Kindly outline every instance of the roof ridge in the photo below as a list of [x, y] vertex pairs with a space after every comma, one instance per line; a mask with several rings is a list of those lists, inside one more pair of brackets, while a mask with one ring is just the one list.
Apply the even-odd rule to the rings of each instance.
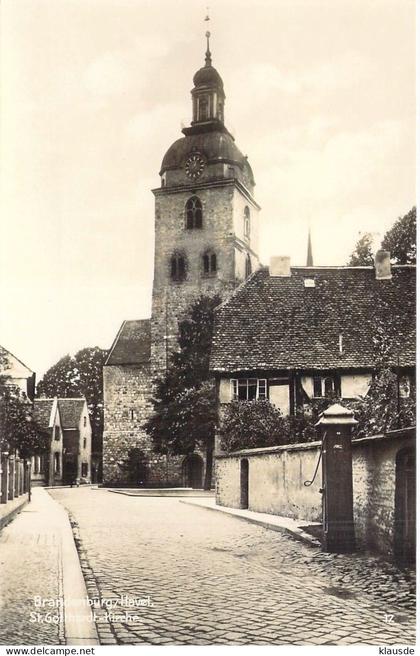
[[245, 285], [249, 283], [253, 278], [255, 278], [258, 273], [262, 272], [264, 268], [269, 268], [267, 267], [261, 266], [250, 274], [241, 284], [237, 286], [229, 296], [219, 305], [215, 309], [215, 313], [221, 309], [229, 302], [237, 296], [239, 292], [243, 289]]
[[[20, 364], [33, 373], [35, 372], [29, 367], [21, 360], [5, 347], [1, 345], [0, 346], [0, 350], [2, 350], [4, 351], [15, 358]], [[7, 371], [7, 370], [8, 369], [4, 370]]]

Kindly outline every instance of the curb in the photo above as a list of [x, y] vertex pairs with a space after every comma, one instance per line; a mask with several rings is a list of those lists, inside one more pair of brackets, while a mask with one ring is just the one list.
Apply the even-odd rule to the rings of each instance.
[[234, 510], [219, 506], [207, 506], [181, 499], [178, 501], [182, 503], [206, 510], [220, 512], [240, 520], [246, 521], [253, 524], [261, 526], [267, 529], [286, 533], [312, 547], [321, 548], [321, 543], [314, 537], [302, 529], [298, 528], [294, 529], [265, 521], [257, 518], [236, 514]]
[[62, 533], [62, 591], [64, 602], [64, 625], [65, 645], [100, 645], [95, 624], [92, 620], [91, 609], [86, 602], [88, 595], [79, 557], [75, 542], [70, 518], [65, 508], [58, 502], [54, 500], [61, 507], [66, 523]]
[[[21, 501], [9, 509], [8, 508], [8, 512], [0, 516], [0, 531], [11, 522], [23, 509], [27, 505], [29, 501], [27, 494], [23, 499], [15, 498], [15, 499]], [[3, 507], [7, 508], [7, 504]]]

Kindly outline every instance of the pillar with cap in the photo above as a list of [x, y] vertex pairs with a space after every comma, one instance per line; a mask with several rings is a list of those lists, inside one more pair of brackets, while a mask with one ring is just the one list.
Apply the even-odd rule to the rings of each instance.
[[355, 551], [355, 538], [353, 512], [353, 493], [351, 431], [357, 423], [352, 412], [338, 404], [334, 404], [321, 414], [317, 424], [323, 433], [322, 452], [323, 510], [323, 550], [330, 552], [342, 553]]

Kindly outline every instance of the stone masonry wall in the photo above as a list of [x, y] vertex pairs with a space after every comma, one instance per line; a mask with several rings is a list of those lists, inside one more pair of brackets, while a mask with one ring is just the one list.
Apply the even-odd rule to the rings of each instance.
[[[303, 481], [312, 479], [321, 445], [317, 442], [306, 445], [289, 445], [264, 449], [253, 449], [216, 457], [216, 504], [240, 508], [240, 460], [246, 458], [249, 463], [249, 510], [281, 515], [308, 521], [322, 521], [322, 499], [319, 490], [321, 486], [321, 465], [312, 487], [303, 487]], [[415, 444], [414, 430], [353, 441], [353, 500], [356, 540], [360, 546], [377, 551], [388, 557], [392, 557], [394, 548], [395, 503], [396, 473], [396, 456], [400, 450]]]
[[[151, 353], [153, 373], [157, 373], [165, 368], [167, 354], [176, 348], [177, 329], [178, 321], [183, 317], [193, 301], [201, 294], [219, 293], [225, 298], [244, 279], [245, 271], [244, 263], [242, 275], [238, 280], [235, 268], [235, 258], [238, 252], [235, 243], [233, 220], [233, 211], [234, 201], [239, 192], [232, 184], [227, 186], [204, 188], [195, 194], [190, 190], [157, 194], [155, 206], [155, 252], [154, 279], [152, 303], [152, 349]], [[199, 229], [185, 229], [185, 206], [187, 201], [193, 194], [200, 198], [203, 208], [203, 227]], [[170, 275], [170, 259], [175, 251], [184, 254], [187, 264], [187, 278], [181, 282], [172, 281]], [[217, 254], [217, 272], [215, 276], [204, 276], [202, 268], [202, 257], [206, 250], [211, 250]]]
[[151, 441], [142, 427], [149, 416], [151, 411], [150, 399], [151, 395], [151, 379], [149, 367], [128, 365], [113, 366], [104, 366], [104, 394], [105, 398], [104, 427], [104, 451], [103, 471], [104, 485], [117, 485], [128, 483], [128, 473], [124, 466], [130, 448], [139, 448], [148, 456], [150, 473], [147, 485], [182, 485], [182, 457], [172, 457], [168, 459], [164, 456], [153, 453]]

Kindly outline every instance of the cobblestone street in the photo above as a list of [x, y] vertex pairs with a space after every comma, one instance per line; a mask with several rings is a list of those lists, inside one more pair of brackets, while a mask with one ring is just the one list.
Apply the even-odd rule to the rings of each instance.
[[[49, 491], [71, 514], [89, 595], [107, 605], [112, 617], [107, 620], [104, 609], [95, 611], [101, 644], [205, 645], [214, 644], [309, 644], [372, 644], [377, 645], [414, 644], [414, 577], [408, 572], [400, 572], [391, 565], [363, 555], [330, 555], [297, 541], [289, 535], [268, 530], [222, 514], [183, 504], [174, 498], [133, 497], [112, 493], [106, 490], [84, 488]], [[147, 605], [130, 608], [130, 599]]]

